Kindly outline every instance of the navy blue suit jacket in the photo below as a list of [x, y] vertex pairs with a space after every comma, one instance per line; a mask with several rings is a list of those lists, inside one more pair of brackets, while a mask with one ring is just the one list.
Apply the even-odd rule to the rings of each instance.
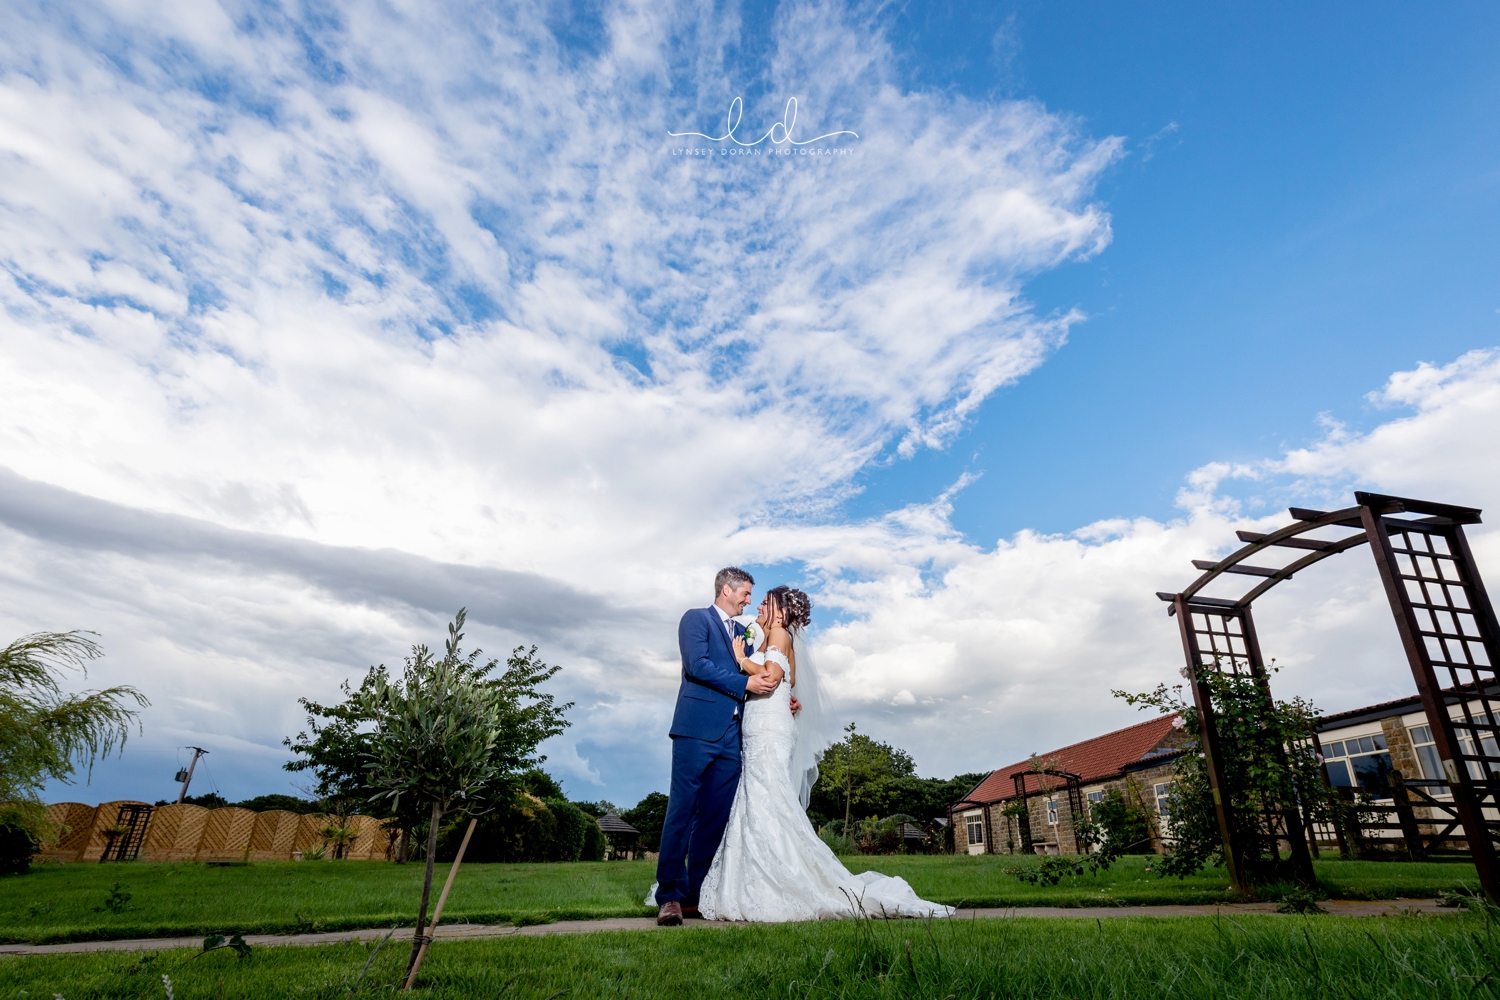
[[[686, 611], [679, 625], [679, 644], [683, 667], [682, 680], [670, 732], [671, 736], [716, 741], [724, 737], [740, 710], [749, 677], [740, 671], [730, 644], [729, 636], [714, 607]], [[730, 622], [737, 635], [742, 634], [742, 626]]]

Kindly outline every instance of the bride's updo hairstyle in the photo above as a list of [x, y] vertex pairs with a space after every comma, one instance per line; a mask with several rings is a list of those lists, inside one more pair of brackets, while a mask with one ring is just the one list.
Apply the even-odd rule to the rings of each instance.
[[803, 591], [783, 585], [774, 588], [768, 592], [773, 608], [773, 615], [778, 612], [783, 616], [783, 624], [789, 631], [804, 628], [810, 623], [810, 613], [813, 605], [809, 597]]

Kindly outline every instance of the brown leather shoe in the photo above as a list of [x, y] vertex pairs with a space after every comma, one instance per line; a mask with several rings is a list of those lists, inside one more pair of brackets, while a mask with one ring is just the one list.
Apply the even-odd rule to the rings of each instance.
[[682, 924], [683, 918], [683, 911], [681, 905], [674, 901], [665, 903], [660, 907], [657, 922], [658, 926], [678, 926]]
[[705, 919], [701, 914], [698, 906], [686, 906], [681, 908], [681, 914], [684, 919]]

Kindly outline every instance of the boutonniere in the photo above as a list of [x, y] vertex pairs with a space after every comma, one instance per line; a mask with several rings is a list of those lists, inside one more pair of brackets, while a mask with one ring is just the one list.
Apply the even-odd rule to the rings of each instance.
[[761, 635], [760, 627], [758, 623], [753, 621], [745, 626], [745, 631], [742, 637], [745, 641], [749, 642], [753, 649], [759, 646]]

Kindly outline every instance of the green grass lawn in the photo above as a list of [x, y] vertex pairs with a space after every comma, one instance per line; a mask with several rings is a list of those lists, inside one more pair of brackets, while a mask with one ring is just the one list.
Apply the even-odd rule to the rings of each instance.
[[[1438, 1000], [1500, 996], [1500, 931], [1493, 916], [1471, 915], [1366, 919], [1333, 917], [1133, 918], [1114, 920], [853, 921], [732, 928], [685, 927], [680, 929], [447, 942], [435, 945], [423, 970], [418, 996], [456, 1000], [593, 1000], [678, 1000], [682, 998], [952, 998], [1076, 998], [1090, 1000], [1181, 997], [1325, 1000], [1330, 997]], [[350, 993], [376, 945], [260, 948], [243, 961], [230, 953], [97, 954], [0, 959], [0, 997], [164, 998], [166, 974], [177, 1000], [365, 997], [392, 992], [402, 974], [409, 942], [393, 940], [377, 957], [356, 993]]]
[[[260, 863], [222, 868], [198, 864], [115, 863], [36, 866], [28, 875], [0, 877], [0, 941], [42, 943], [78, 940], [184, 935], [214, 932], [288, 933], [412, 924], [420, 893], [421, 866], [351, 861], [345, 862]], [[1001, 870], [1018, 862], [1002, 856], [846, 857], [854, 871], [873, 869], [905, 877], [924, 898], [964, 906], [1109, 905], [1217, 902], [1230, 899], [1229, 887], [1217, 869], [1186, 880], [1161, 879], [1146, 870], [1153, 858], [1129, 857], [1101, 876], [1066, 881], [1055, 887], [1026, 885]], [[446, 922], [496, 923], [641, 915], [651, 912], [640, 904], [655, 873], [650, 862], [586, 862], [569, 864], [465, 865], [443, 914]], [[1317, 870], [1331, 896], [1347, 898], [1427, 897], [1476, 882], [1472, 865], [1322, 861]], [[114, 911], [105, 904], [116, 882], [129, 898]]]

